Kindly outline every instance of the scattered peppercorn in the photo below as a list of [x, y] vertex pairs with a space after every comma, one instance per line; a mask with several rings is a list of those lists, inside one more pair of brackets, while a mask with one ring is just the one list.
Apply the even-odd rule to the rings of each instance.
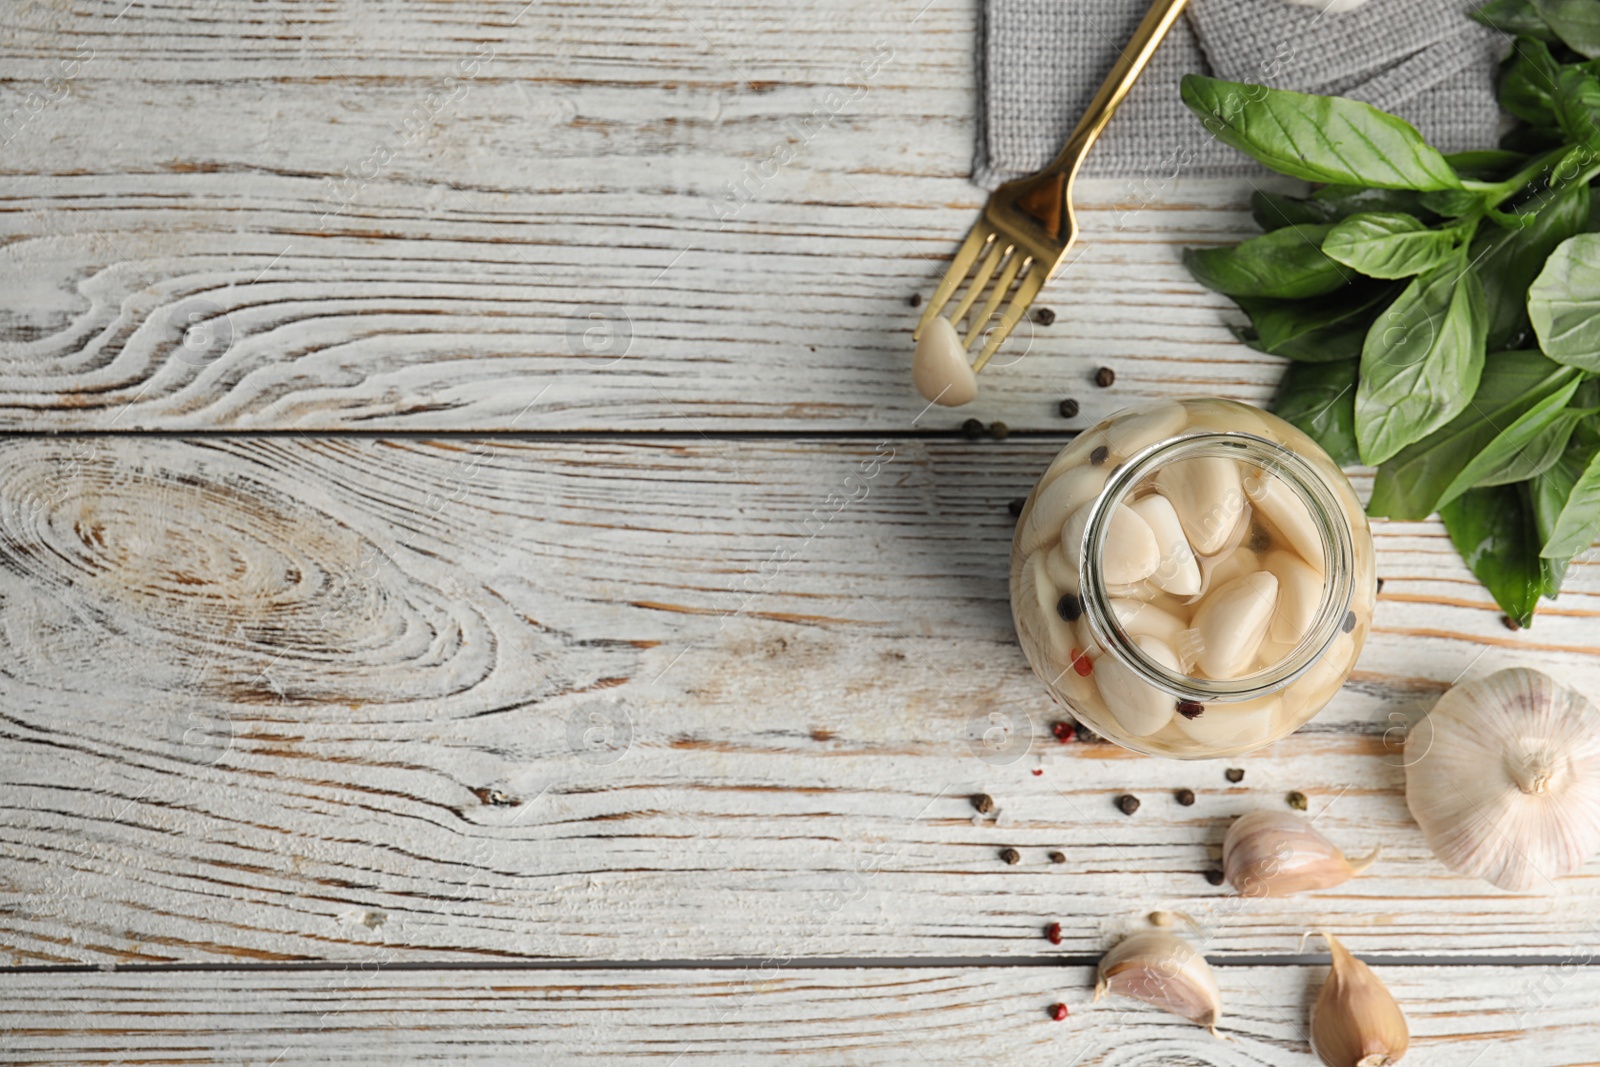
[[990, 432], [994, 439], [999, 440], [1005, 440], [1009, 435], [1009, 427], [1003, 421], [996, 421], [990, 425]]
[[1348, 611], [1342, 623], [1341, 628], [1342, 632], [1347, 634], [1352, 632], [1356, 626], [1357, 620], [1354, 611]]
[[1519, 631], [1522, 627], [1520, 622], [1516, 619], [1508, 615], [1502, 615], [1501, 620], [1505, 628], [1511, 631]]
[[1187, 719], [1192, 720], [1198, 717], [1204, 712], [1205, 708], [1203, 704], [1193, 701], [1184, 700], [1177, 703], [1176, 710]]
[[1097, 370], [1094, 378], [1095, 384], [1100, 387], [1104, 388], [1112, 386], [1115, 381], [1115, 373], [1110, 367], [1102, 367]]
[[999, 854], [1000, 858], [1008, 865], [1014, 865], [1020, 862], [1021, 857], [1019, 852], [1014, 848], [1005, 848]]
[[1182, 806], [1192, 806], [1196, 801], [1196, 796], [1192, 789], [1184, 788], [1178, 790], [1175, 795], [1178, 804]]
[[1205, 877], [1208, 883], [1214, 886], [1220, 886], [1223, 882], [1225, 877], [1223, 872], [1219, 869], [1212, 869], [1205, 872]]
[[1225, 771], [1225, 776], [1228, 781], [1234, 783], [1240, 782], [1244, 778], [1245, 772], [1242, 768], [1230, 768]]
[[984, 429], [984, 425], [980, 420], [973, 418], [969, 418], [963, 422], [961, 429], [964, 436], [970, 440], [975, 440], [982, 436]]
[[1015, 498], [1010, 501], [1008, 505], [1008, 510], [1013, 517], [1019, 517], [1026, 504], [1026, 497], [1022, 498]]
[[1101, 445], [1092, 450], [1090, 457], [1091, 464], [1095, 466], [1100, 466], [1105, 462], [1109, 455], [1109, 450], [1107, 446]]
[[1049, 1010], [1051, 1019], [1059, 1022], [1067, 1019], [1069, 1015], [1069, 1010], [1064, 1003], [1055, 1003]]
[[1043, 307], [1036, 310], [1035, 315], [1035, 320], [1039, 325], [1046, 326], [1053, 325], [1056, 319], [1056, 314], [1052, 309]]
[[993, 799], [989, 794], [980, 793], [971, 797], [972, 806], [981, 814], [990, 814], [996, 806]]
[[1060, 851], [1052, 851], [1048, 853], [1048, 860], [1053, 864], [1061, 864], [1066, 861], [1066, 857], [1064, 853]]
[[1078, 743], [1085, 744], [1105, 743], [1105, 739], [1088, 726], [1080, 722], [1075, 726], [1075, 736]]
[[1066, 398], [1059, 401], [1058, 410], [1062, 417], [1070, 419], [1078, 416], [1080, 409], [1079, 403], [1076, 399], [1070, 398]]
[[1030, 773], [1034, 776], [1042, 776], [1044, 772], [1042, 768], [1033, 768]]
[[1288, 794], [1286, 799], [1289, 806], [1293, 809], [1300, 811], [1305, 811], [1308, 807], [1308, 799], [1304, 793], [1297, 791], [1293, 791]]
[[1063, 744], [1070, 743], [1075, 739], [1076, 729], [1073, 723], [1065, 721], [1059, 721], [1052, 724], [1051, 730], [1054, 737]]
[[1065, 622], [1076, 622], [1082, 613], [1082, 602], [1076, 594], [1066, 593], [1058, 601], [1057, 607], [1058, 613]]
[[1116, 799], [1117, 806], [1123, 814], [1131, 816], [1138, 810], [1141, 804], [1140, 800], [1136, 797], [1130, 794], [1124, 794]]
[[1062, 925], [1058, 922], [1051, 922], [1046, 928], [1045, 932], [1048, 939], [1053, 945], [1060, 945], [1063, 939], [1062, 934]]
[[1376, 592], [1380, 594], [1386, 582], [1381, 577], [1376, 579]]
[[922, 298], [920, 293], [914, 293], [909, 299], [909, 303], [910, 307], [915, 308], [920, 306], [922, 302]]

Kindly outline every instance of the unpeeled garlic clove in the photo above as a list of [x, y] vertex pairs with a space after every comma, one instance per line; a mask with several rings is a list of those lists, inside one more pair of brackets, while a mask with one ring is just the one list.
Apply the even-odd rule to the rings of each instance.
[[1095, 1001], [1107, 993], [1131, 997], [1208, 1028], [1215, 1036], [1222, 1014], [1220, 994], [1210, 968], [1202, 954], [1184, 939], [1168, 932], [1157, 930], [1136, 932], [1123, 939], [1102, 958], [1098, 966]]
[[1199, 564], [1184, 533], [1176, 512], [1171, 503], [1159, 493], [1152, 493], [1128, 506], [1149, 525], [1156, 538], [1160, 553], [1160, 563], [1150, 578], [1151, 582], [1161, 589], [1179, 596], [1193, 596], [1201, 591], [1201, 574]]
[[1223, 847], [1223, 865], [1226, 881], [1243, 896], [1279, 897], [1341, 885], [1362, 871], [1376, 859], [1376, 852], [1352, 865], [1340, 849], [1300, 816], [1287, 812], [1262, 810], [1243, 815], [1230, 826]]
[[1388, 1067], [1399, 1062], [1409, 1048], [1409, 1033], [1405, 1015], [1384, 984], [1365, 963], [1353, 956], [1332, 935], [1321, 933], [1332, 954], [1332, 970], [1311, 1012], [1311, 1046], [1326, 1067]]
[[1234, 535], [1245, 507], [1239, 465], [1234, 461], [1225, 457], [1204, 456], [1183, 460], [1164, 467], [1156, 476], [1154, 482], [1156, 490], [1170, 501], [1177, 512], [1185, 534], [1194, 551], [1202, 556], [1217, 554]]
[[913, 382], [920, 395], [931, 402], [950, 407], [964, 405], [975, 398], [978, 391], [975, 373], [968, 361], [966, 349], [952, 323], [941, 315], [936, 315], [926, 325], [916, 345], [913, 363]]

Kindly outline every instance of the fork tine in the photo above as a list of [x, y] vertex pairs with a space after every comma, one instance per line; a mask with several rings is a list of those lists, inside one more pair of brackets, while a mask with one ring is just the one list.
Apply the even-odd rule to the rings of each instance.
[[1005, 298], [1020, 269], [1032, 264], [1032, 257], [1024, 254], [1020, 248], [1008, 248], [1009, 256], [1004, 267], [991, 292], [978, 314], [969, 320], [970, 326], [963, 343], [965, 348], [970, 348], [976, 338], [980, 336], [984, 325]]
[[988, 253], [969, 281], [967, 288], [957, 306], [948, 316], [953, 324], [960, 322], [976, 300], [985, 290], [1002, 259], [1012, 251], [1012, 246], [1004, 244], [999, 240], [997, 234], [997, 239], [990, 244]]
[[913, 340], [919, 339], [923, 330], [942, 309], [966, 275], [982, 249], [996, 237], [996, 232], [981, 218], [970, 230], [938, 285], [913, 333]]
[[1015, 292], [1000, 322], [990, 336], [981, 353], [973, 365], [974, 372], [981, 370], [1007, 338], [1024, 315], [1043, 286], [1049, 272], [1040, 261], [1031, 261], [1024, 270]]

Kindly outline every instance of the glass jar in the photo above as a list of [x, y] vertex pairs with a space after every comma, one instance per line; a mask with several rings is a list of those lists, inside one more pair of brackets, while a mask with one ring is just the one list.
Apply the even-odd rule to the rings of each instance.
[[1179, 758], [1230, 757], [1266, 745], [1303, 725], [1327, 704], [1352, 672], [1370, 627], [1376, 592], [1374, 554], [1367, 519], [1352, 486], [1325, 451], [1301, 431], [1271, 414], [1237, 402], [1206, 398], [1163, 402], [1117, 412], [1064, 447], [1035, 487], [1018, 519], [1011, 558], [1012, 609], [1019, 638], [1030, 664], [1056, 700], [1099, 734], [1137, 752]]

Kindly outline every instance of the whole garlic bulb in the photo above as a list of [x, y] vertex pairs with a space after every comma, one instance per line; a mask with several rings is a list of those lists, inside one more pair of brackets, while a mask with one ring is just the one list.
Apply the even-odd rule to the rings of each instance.
[[1548, 887], [1550, 880], [1577, 870], [1600, 848], [1600, 710], [1581, 695], [1537, 671], [1515, 667], [1450, 689], [1407, 740], [1407, 803], [1436, 856], [1454, 871], [1483, 878], [1502, 889], [1519, 892]]

